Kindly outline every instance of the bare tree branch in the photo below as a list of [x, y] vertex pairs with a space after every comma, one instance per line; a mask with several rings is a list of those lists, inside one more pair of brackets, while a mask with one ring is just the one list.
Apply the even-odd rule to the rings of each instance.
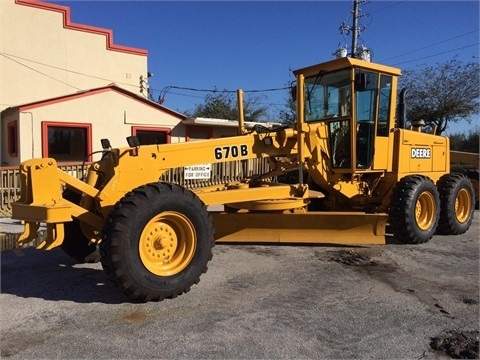
[[406, 87], [410, 90], [407, 93], [407, 116], [410, 121], [423, 119], [428, 126], [437, 126], [437, 134], [440, 134], [447, 129], [448, 125], [463, 119], [469, 121], [471, 116], [478, 113], [480, 109], [480, 80], [479, 76], [480, 67], [477, 62], [462, 62], [454, 58], [444, 63], [415, 70], [404, 71], [404, 75], [400, 80], [400, 88]]

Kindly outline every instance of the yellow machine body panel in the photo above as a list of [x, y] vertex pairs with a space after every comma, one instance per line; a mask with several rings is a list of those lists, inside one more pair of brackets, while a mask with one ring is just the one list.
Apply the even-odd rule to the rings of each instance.
[[450, 158], [449, 141], [448, 137], [437, 136], [435, 135], [401, 129], [396, 129], [394, 139], [394, 148], [396, 151], [393, 158], [397, 160], [393, 170], [401, 176], [404, 174], [428, 174], [434, 181], [438, 180], [440, 176], [450, 171]]

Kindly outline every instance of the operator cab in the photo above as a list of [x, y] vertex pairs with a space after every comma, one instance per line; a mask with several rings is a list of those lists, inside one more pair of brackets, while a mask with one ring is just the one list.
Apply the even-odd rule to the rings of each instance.
[[298, 81], [298, 76], [304, 76], [303, 99], [298, 99], [297, 106], [299, 102], [303, 102], [303, 110], [304, 118], [298, 120], [310, 124], [320, 123], [327, 127], [329, 143], [329, 153], [332, 170], [339, 172], [350, 172], [371, 170], [385, 168], [387, 159], [388, 139], [390, 130], [394, 128], [396, 80], [400, 73], [398, 69], [350, 58], [341, 58], [329, 62], [294, 71]]

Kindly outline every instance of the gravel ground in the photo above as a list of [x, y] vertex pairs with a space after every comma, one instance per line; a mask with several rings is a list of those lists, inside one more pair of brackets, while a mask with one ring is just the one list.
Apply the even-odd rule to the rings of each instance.
[[175, 299], [156, 303], [135, 303], [128, 300], [106, 279], [100, 264], [76, 264], [59, 249], [45, 252], [31, 248], [1, 251], [1, 314], [1, 357], [12, 359], [145, 359], [149, 358], [180, 359], [436, 359], [455, 357], [478, 358], [479, 300], [479, 211], [476, 211], [474, 222], [470, 230], [462, 236], [435, 236], [429, 243], [421, 245], [388, 245], [355, 247], [255, 245], [217, 244], [208, 271], [191, 291]]

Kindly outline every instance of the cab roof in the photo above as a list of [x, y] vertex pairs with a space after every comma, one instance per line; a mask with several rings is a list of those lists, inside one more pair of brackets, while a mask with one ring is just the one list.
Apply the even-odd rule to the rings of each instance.
[[306, 77], [316, 75], [321, 71], [327, 71], [327, 72], [349, 68], [361, 68], [367, 70], [399, 76], [401, 75], [401, 70], [397, 68], [366, 61], [354, 58], [347, 57], [343, 57], [337, 59], [292, 71], [295, 75], [302, 74]]

